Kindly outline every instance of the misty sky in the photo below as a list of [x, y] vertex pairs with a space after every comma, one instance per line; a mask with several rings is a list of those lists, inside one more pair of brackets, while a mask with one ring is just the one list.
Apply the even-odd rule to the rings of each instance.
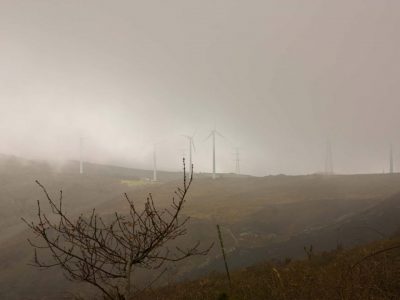
[[62, 160], [79, 158], [79, 136], [85, 137], [85, 160], [131, 167], [151, 168], [153, 143], [157, 143], [159, 168], [170, 170], [179, 170], [187, 142], [181, 135], [196, 132], [194, 162], [196, 171], [211, 171], [211, 141], [205, 139], [214, 125], [226, 138], [217, 140], [217, 172], [234, 172], [234, 147], [241, 147], [241, 172], [255, 175], [315, 173], [324, 169], [326, 143], [329, 138], [332, 144], [334, 168], [337, 173], [381, 172], [388, 169], [389, 144], [393, 142], [396, 158], [396, 169], [400, 170], [400, 33], [400, 1], [396, 0], [279, 0], [247, 1], [225, 0], [118, 1], [86, 0], [0, 0], [0, 153], [43, 159]]

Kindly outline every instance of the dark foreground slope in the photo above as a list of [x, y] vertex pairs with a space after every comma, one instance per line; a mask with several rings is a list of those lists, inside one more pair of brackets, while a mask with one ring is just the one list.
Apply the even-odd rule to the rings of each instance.
[[331, 300], [338, 299], [343, 300], [398, 299], [400, 292], [400, 238], [396, 237], [346, 250], [340, 248], [330, 252], [310, 253], [307, 259], [294, 261], [288, 260], [280, 262], [265, 262], [243, 269], [231, 272], [231, 288], [225, 274], [215, 274], [190, 282], [172, 285], [138, 294], [137, 299], [180, 300], [188, 299], [201, 300], [229, 299], [234, 300], [244, 299], [261, 300], [271, 299], [276, 300], [317, 300], [324, 299]]

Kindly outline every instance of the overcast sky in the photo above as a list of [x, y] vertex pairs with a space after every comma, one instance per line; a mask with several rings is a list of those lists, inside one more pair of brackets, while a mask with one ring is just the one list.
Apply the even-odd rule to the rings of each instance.
[[388, 169], [389, 144], [393, 143], [397, 160], [395, 168], [400, 169], [400, 0], [271, 0], [249, 1], [227, 0], [116, 1], [88, 0], [0, 0], [0, 153], [36, 158], [58, 160], [79, 159], [79, 137], [84, 136], [85, 159], [94, 162], [115, 164], [130, 167], [151, 168], [153, 143], [157, 143], [159, 168], [171, 170], [180, 169], [182, 153], [188, 153], [187, 143], [181, 134], [191, 134], [196, 131], [194, 161], [196, 171], [211, 171], [211, 140], [204, 141], [214, 125], [226, 138], [217, 138], [217, 172], [231, 172], [235, 170], [234, 147], [240, 147], [242, 172], [255, 175], [312, 173], [324, 170], [327, 139], [331, 141], [335, 171], [339, 173], [379, 172]]

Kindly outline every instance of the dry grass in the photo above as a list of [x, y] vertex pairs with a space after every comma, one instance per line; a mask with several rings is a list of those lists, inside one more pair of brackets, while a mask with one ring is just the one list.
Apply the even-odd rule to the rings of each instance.
[[399, 299], [400, 291], [400, 238], [395, 238], [344, 251], [340, 249], [329, 253], [323, 253], [316, 255], [311, 255], [309, 259], [298, 261], [291, 261], [261, 264], [232, 273], [232, 290], [229, 290], [229, 286], [225, 276], [218, 274], [213, 274], [200, 280], [165, 287], [142, 295], [140, 299], [176, 300], [181, 299], [201, 300], [244, 299], [254, 300], [261, 299], [287, 300], [292, 299], [339, 299], [343, 300], [374, 299]]

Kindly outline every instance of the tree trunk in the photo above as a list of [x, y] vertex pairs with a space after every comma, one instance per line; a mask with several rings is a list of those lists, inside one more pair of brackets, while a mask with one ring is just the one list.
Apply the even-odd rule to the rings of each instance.
[[125, 292], [124, 297], [125, 295], [125, 300], [131, 300], [131, 279], [132, 265], [131, 260], [130, 258], [127, 264], [126, 273], [126, 279]]

